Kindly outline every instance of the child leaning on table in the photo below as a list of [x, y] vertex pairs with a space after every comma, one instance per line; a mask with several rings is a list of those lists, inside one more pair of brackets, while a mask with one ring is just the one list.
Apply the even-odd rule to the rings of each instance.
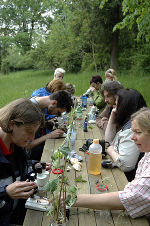
[[104, 194], [86, 194], [78, 195], [76, 202], [73, 206], [86, 208], [99, 209], [122, 210], [126, 210], [131, 217], [135, 218], [149, 214], [150, 214], [150, 109], [146, 108], [142, 108], [142, 109], [135, 113], [131, 116], [132, 128], [133, 134], [132, 139], [138, 147], [141, 152], [145, 152], [144, 156], [139, 163], [134, 180], [126, 185], [123, 191], [106, 193]]

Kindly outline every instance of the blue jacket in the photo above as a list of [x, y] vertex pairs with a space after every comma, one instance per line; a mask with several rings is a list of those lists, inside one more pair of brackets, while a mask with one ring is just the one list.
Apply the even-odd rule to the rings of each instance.
[[42, 88], [37, 89], [39, 90], [34, 90], [31, 96], [33, 97], [34, 96], [49, 96], [51, 94], [47, 89], [46, 87], [42, 87]]
[[[37, 89], [39, 90], [34, 90], [32, 94], [31, 93], [31, 97], [37, 96], [41, 97], [42, 96], [47, 96], [51, 95], [50, 91], [49, 93], [46, 87], [42, 87], [42, 88]], [[48, 109], [46, 107], [44, 110], [45, 119], [46, 121], [51, 119], [55, 117], [57, 116], [55, 115], [51, 115], [48, 113]], [[47, 128], [46, 130], [46, 134], [50, 133], [52, 131]]]
[[[9, 226], [11, 222], [12, 223], [18, 224], [22, 224], [23, 220], [24, 220], [25, 210], [24, 206], [25, 200], [19, 200], [15, 201], [9, 197], [6, 191], [6, 186], [16, 181], [16, 177], [20, 176], [20, 181], [24, 181], [26, 180], [27, 170], [27, 161], [25, 149], [22, 148], [15, 145], [13, 154], [16, 161], [17, 170], [16, 168], [15, 172], [11, 164], [5, 157], [0, 148], [0, 226]], [[9, 159], [11, 156], [10, 154]]]

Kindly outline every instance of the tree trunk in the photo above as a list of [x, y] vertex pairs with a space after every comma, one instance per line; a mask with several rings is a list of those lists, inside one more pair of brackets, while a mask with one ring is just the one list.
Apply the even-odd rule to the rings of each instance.
[[95, 58], [95, 51], [94, 46], [94, 42], [92, 40], [92, 52], [94, 65], [95, 66], [95, 70], [97, 73], [97, 66]]
[[[111, 54], [111, 58], [110, 67], [116, 70], [117, 68], [117, 56], [118, 44], [119, 34], [119, 30], [115, 30], [117, 31], [113, 32], [112, 37], [112, 43]], [[120, 21], [120, 5], [117, 5], [114, 10], [113, 19], [112, 23], [113, 27]]]
[[111, 60], [110, 67], [116, 70], [117, 68], [117, 55], [118, 45], [119, 31], [118, 30], [113, 33], [112, 42], [111, 56]]

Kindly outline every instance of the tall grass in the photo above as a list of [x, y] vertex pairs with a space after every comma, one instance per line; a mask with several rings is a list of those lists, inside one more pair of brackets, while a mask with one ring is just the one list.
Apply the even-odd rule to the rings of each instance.
[[[28, 70], [30, 71], [25, 71], [13, 73], [11, 73], [8, 75], [1, 75], [0, 78], [0, 107], [4, 106], [5, 105], [11, 101], [16, 99], [19, 98], [24, 97], [28, 98], [34, 90], [44, 86], [50, 81], [53, 79], [53, 71], [40, 71]], [[141, 92], [147, 102], [148, 106], [150, 106], [150, 100], [149, 96], [150, 96], [149, 92], [150, 88], [150, 76], [146, 75], [137, 75], [131, 74], [128, 72], [123, 72], [119, 73], [118, 71], [118, 79], [125, 88], [132, 88], [136, 89]], [[63, 81], [66, 83], [67, 82], [74, 84], [76, 87], [76, 95], [80, 95], [82, 94], [88, 89], [89, 85], [90, 78], [95, 74], [99, 74], [104, 80], [104, 72], [100, 72], [96, 73], [93, 70], [92, 72], [72, 73], [66, 73], [66, 74]]]

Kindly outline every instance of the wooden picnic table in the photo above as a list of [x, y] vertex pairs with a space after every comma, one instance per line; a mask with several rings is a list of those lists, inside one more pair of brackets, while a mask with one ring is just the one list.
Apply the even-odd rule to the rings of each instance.
[[[120, 169], [116, 168], [110, 169], [106, 169], [102, 168], [101, 175], [96, 176], [88, 174], [87, 169], [87, 154], [78, 150], [84, 144], [87, 139], [92, 139], [96, 138], [101, 139], [103, 138], [103, 133], [98, 127], [94, 125], [93, 128], [88, 128], [88, 132], [83, 132], [83, 120], [76, 120], [76, 129], [77, 133], [76, 142], [76, 151], [78, 155], [82, 156], [83, 160], [82, 165], [82, 169], [79, 173], [73, 169], [69, 172], [68, 171], [68, 176], [74, 184], [74, 179], [80, 176], [88, 182], [75, 182], [78, 189], [78, 194], [101, 194], [96, 188], [96, 183], [98, 179], [100, 184], [106, 184], [109, 189], [107, 192], [112, 192], [116, 191], [123, 190], [126, 184], [128, 183], [124, 173]], [[143, 217], [137, 219], [133, 219], [129, 217], [125, 211], [117, 210], [111, 210], [113, 211], [105, 210], [93, 210], [82, 208], [71, 208], [70, 213], [69, 226], [114, 226], [124, 226], [122, 225], [131, 226], [148, 226], [147, 220]], [[28, 209], [26, 215], [23, 226], [48, 226], [50, 219], [46, 212], [37, 211]], [[42, 161], [50, 162], [52, 152], [58, 148], [60, 144], [62, 144], [64, 138], [59, 139], [47, 139], [44, 149], [42, 157]], [[50, 178], [55, 176], [51, 173]]]

